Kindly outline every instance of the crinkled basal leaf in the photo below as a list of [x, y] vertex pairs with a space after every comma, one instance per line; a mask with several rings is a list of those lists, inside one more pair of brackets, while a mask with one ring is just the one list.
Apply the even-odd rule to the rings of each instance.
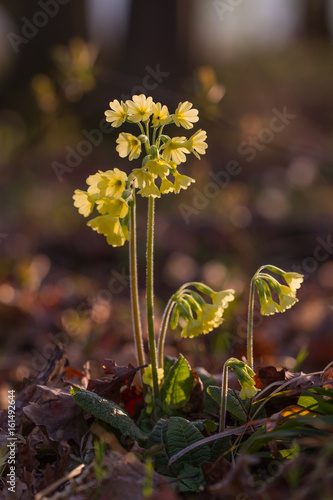
[[[181, 417], [170, 417], [167, 435], [167, 451], [170, 458], [188, 446], [202, 439], [204, 437], [199, 430], [187, 420]], [[210, 447], [206, 443], [192, 450], [187, 453], [174, 462], [172, 469], [179, 473], [185, 464], [191, 465], [194, 467], [199, 467], [203, 461], [210, 461]]]
[[142, 432], [135, 424], [131, 418], [115, 403], [109, 400], [105, 399], [93, 392], [76, 388], [72, 388], [71, 392], [76, 403], [83, 409], [102, 421], [108, 424], [115, 429], [121, 432], [123, 436], [128, 437], [134, 440], [143, 441], [147, 441], [147, 435]]
[[232, 447], [230, 435], [226, 437], [222, 438], [216, 440], [211, 447], [211, 461], [215, 461], [216, 460], [222, 455], [227, 459], [231, 458], [230, 457], [230, 453], [228, 453]]
[[[234, 393], [232, 389], [228, 389], [227, 402], [227, 409], [232, 415], [235, 419], [241, 422], [247, 422], [247, 412], [243, 410], [245, 407], [244, 402], [241, 403], [237, 398]], [[221, 387], [215, 386], [209, 386], [207, 389], [208, 394], [221, 406]]]
[[206, 484], [203, 472], [200, 466], [194, 467], [188, 464], [185, 464], [179, 473], [180, 484], [179, 485], [179, 492], [183, 493], [190, 492], [194, 492], [198, 493], [201, 487], [204, 487]]
[[181, 354], [180, 355], [177, 361], [170, 369], [165, 380], [160, 393], [162, 404], [165, 408], [174, 409], [180, 408], [185, 404], [189, 397], [193, 386], [194, 380], [189, 364]]
[[[149, 435], [148, 440], [146, 444], [147, 449], [157, 446], [165, 445], [167, 440], [167, 433], [169, 421], [165, 419], [160, 419], [156, 424], [153, 429]], [[169, 459], [167, 452], [164, 446], [154, 457], [154, 461], [155, 469], [158, 473], [163, 474], [167, 474], [168, 470], [167, 467]]]

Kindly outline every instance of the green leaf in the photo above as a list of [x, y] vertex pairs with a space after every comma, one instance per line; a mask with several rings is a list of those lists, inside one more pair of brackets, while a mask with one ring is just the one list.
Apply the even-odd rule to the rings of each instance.
[[[227, 409], [235, 419], [241, 422], [247, 422], [247, 414], [246, 410], [244, 411], [246, 400], [243, 402], [244, 408], [243, 408], [242, 404], [238, 399], [232, 389], [228, 389], [227, 398]], [[217, 402], [220, 407], [221, 404], [221, 387], [215, 386], [209, 386], [207, 389], [208, 394]]]
[[313, 411], [320, 413], [324, 415], [328, 415], [333, 414], [333, 406], [332, 401], [326, 400], [325, 401], [324, 396], [313, 393], [316, 389], [312, 390], [304, 391], [301, 395], [298, 400], [298, 404], [304, 408]]
[[194, 380], [189, 364], [181, 354], [180, 355], [177, 361], [170, 369], [162, 386], [160, 394], [162, 405], [166, 410], [171, 409], [179, 409], [185, 404], [189, 397], [193, 386]]
[[200, 487], [205, 486], [206, 484], [203, 473], [201, 467], [194, 467], [188, 464], [185, 464], [179, 473], [179, 477], [180, 483], [179, 488], [179, 492], [183, 493], [190, 492], [194, 492], [198, 493], [200, 491]]
[[222, 454], [226, 459], [230, 459], [231, 440], [229, 436], [222, 438], [216, 440], [211, 447], [211, 461], [213, 461], [217, 460]]
[[[169, 423], [167, 435], [167, 451], [170, 458], [188, 446], [202, 439], [203, 437], [199, 430], [187, 420], [181, 417], [171, 417]], [[172, 467], [178, 474], [184, 465], [184, 464], [188, 464], [198, 468], [202, 462], [210, 460], [210, 448], [207, 444], [203, 444], [185, 454], [173, 463]]]
[[[250, 416], [254, 415], [258, 407], [259, 402], [251, 402], [249, 398], [242, 400], [239, 399], [239, 391], [230, 389], [228, 389], [227, 398], [227, 410], [237, 421], [244, 422], [248, 421], [248, 416], [250, 405], [251, 404]], [[221, 387], [217, 386], [210, 386], [207, 388], [207, 392], [216, 403], [220, 406], [221, 404]], [[265, 409], [262, 407], [255, 417], [257, 419], [261, 418], [265, 418], [266, 414]]]
[[176, 357], [166, 356], [164, 358], [164, 377], [166, 377], [171, 367], [177, 362], [177, 358]]
[[[146, 448], [151, 448], [155, 446], [165, 445], [167, 438], [167, 433], [169, 422], [169, 420], [164, 419], [160, 419], [156, 424], [150, 434], [147, 441]], [[154, 459], [155, 469], [158, 473], [163, 474], [167, 474], [168, 471], [167, 468], [169, 457], [164, 446], [155, 456]]]
[[95, 393], [87, 390], [82, 390], [78, 388], [74, 388], [70, 390], [76, 403], [84, 410], [90, 413], [100, 420], [110, 425], [114, 429], [118, 430], [123, 436], [131, 438], [132, 440], [145, 441], [147, 440], [147, 435], [142, 432], [135, 424], [131, 418], [115, 403], [102, 397]]
[[211, 419], [207, 419], [203, 421], [203, 425], [204, 424], [207, 431], [211, 432], [215, 432], [217, 430], [218, 426], [218, 424], [212, 420]]

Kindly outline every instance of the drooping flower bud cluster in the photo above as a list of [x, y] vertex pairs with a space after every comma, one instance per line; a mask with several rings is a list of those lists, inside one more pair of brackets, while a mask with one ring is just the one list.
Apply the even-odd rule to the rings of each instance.
[[[180, 288], [180, 290], [173, 295], [175, 305], [172, 312], [170, 324], [171, 328], [175, 330], [178, 325], [181, 330], [181, 336], [187, 338], [192, 338], [202, 334], [208, 333], [222, 324], [224, 311], [232, 300], [234, 300], [234, 290], [227, 290], [216, 292], [206, 285], [194, 282]], [[209, 302], [203, 298], [203, 294], [209, 297]], [[197, 290], [191, 290], [188, 286], [193, 286]]]
[[269, 274], [259, 271], [254, 278], [255, 283], [258, 292], [262, 315], [272, 315], [279, 312], [283, 312], [287, 309], [291, 308], [298, 300], [296, 297], [296, 292], [300, 287], [304, 277], [302, 275], [295, 272], [286, 272], [274, 266], [269, 265], [264, 267], [269, 271], [273, 272], [283, 277], [285, 281], [285, 284], [281, 284], [278, 280]]

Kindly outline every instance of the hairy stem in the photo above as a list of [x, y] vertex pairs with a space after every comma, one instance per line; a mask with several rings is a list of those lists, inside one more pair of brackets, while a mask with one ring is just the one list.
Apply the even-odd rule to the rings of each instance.
[[149, 345], [153, 379], [154, 399], [156, 399], [159, 395], [159, 391], [157, 367], [157, 359], [154, 326], [154, 300], [153, 277], [154, 242], [154, 198], [149, 196], [148, 217], [147, 251], [147, 311], [148, 333]]
[[159, 368], [164, 368], [164, 346], [166, 334], [168, 326], [169, 320], [173, 307], [175, 304], [174, 300], [174, 296], [172, 296], [169, 300], [163, 314], [158, 340], [158, 360]]
[[130, 258], [130, 282], [131, 300], [132, 318], [134, 335], [138, 362], [139, 366], [143, 366], [145, 363], [145, 356], [143, 346], [143, 339], [139, 303], [138, 285], [137, 268], [137, 252], [136, 229], [136, 206], [135, 191], [133, 188], [133, 200], [130, 209], [130, 250], [129, 254]]
[[248, 366], [253, 370], [253, 325], [254, 303], [255, 280], [254, 280], [254, 276], [251, 281], [249, 301], [248, 310], [248, 314], [247, 337], [247, 358]]
[[219, 432], [224, 432], [225, 428], [226, 417], [227, 405], [228, 383], [228, 360], [224, 365], [222, 376], [221, 398], [220, 417]]

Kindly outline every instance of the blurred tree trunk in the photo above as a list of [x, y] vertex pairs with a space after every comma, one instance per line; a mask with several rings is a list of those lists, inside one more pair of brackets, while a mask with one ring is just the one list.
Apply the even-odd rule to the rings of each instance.
[[312, 41], [314, 39], [325, 41], [329, 41], [330, 37], [329, 25], [328, 6], [328, 0], [306, 0], [304, 7], [304, 26], [302, 34], [306, 40]]
[[123, 55], [119, 64], [121, 70], [134, 75], [144, 77], [147, 65], [154, 69], [159, 65], [161, 72], [168, 72], [167, 85], [175, 88], [179, 86], [182, 79], [188, 75], [190, 71], [188, 53], [188, 36], [191, 22], [192, 0], [169, 0], [165, 1], [151, 0], [132, 0], [131, 4], [128, 36]]
[[[26, 87], [27, 83], [36, 73], [46, 71], [50, 67], [51, 61], [50, 56], [51, 48], [57, 44], [67, 44], [70, 39], [74, 36], [80, 36], [86, 39], [87, 35], [85, 4], [84, 2], [72, 2], [62, 5], [54, 2], [59, 8], [58, 12], [52, 15], [45, 13], [47, 17], [47, 23], [43, 26], [35, 28], [36, 32], [30, 39], [25, 36], [24, 27], [31, 23], [35, 25], [42, 21], [43, 25], [43, 18], [36, 18], [36, 13], [40, 12], [44, 12], [38, 2], [16, 2], [12, 0], [2, 0], [2, 5], [16, 24], [15, 31], [13, 34], [7, 34], [6, 42], [13, 48], [13, 55], [16, 59], [15, 64], [14, 71], [2, 90], [2, 95], [6, 95], [6, 106], [10, 105], [10, 103], [20, 91]], [[13, 37], [18, 34], [22, 39]], [[47, 0], [43, 3], [48, 4]]]

